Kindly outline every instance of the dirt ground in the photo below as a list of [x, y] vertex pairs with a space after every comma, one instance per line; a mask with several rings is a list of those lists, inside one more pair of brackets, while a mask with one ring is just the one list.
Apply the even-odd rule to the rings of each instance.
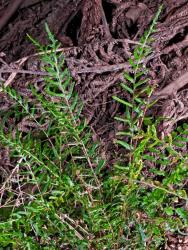
[[[112, 142], [119, 125], [114, 121], [114, 117], [122, 112], [120, 104], [112, 100], [112, 95], [129, 98], [129, 93], [122, 93], [119, 83], [123, 81], [123, 71], [130, 71], [128, 60], [132, 55], [133, 49], [151, 22], [160, 5], [163, 4], [163, 10], [159, 20], [152, 44], [153, 52], [145, 61], [150, 71], [150, 83], [158, 86], [154, 94], [160, 100], [152, 111], [154, 116], [163, 116], [167, 115], [173, 119], [161, 123], [159, 127], [159, 133], [169, 134], [177, 124], [187, 121], [188, 113], [188, 0], [75, 0], [0, 0], [0, 81], [7, 85], [14, 86], [20, 94], [30, 97], [30, 93], [27, 87], [30, 82], [43, 89], [42, 73], [40, 69], [40, 62], [37, 56], [35, 47], [28, 38], [27, 33], [43, 44], [47, 44], [47, 38], [44, 27], [45, 21], [60, 42], [65, 54], [66, 62], [76, 83], [76, 89], [84, 103], [84, 115], [87, 119], [94, 134], [94, 140], [100, 140], [107, 158], [111, 158], [110, 151], [116, 150]], [[188, 249], [188, 241], [186, 237], [180, 239], [174, 235], [169, 235], [169, 244], [164, 249]], [[12, 103], [4, 94], [0, 92], [0, 110], [7, 110], [11, 107]], [[0, 155], [0, 166], [6, 166], [6, 154], [2, 151]]]

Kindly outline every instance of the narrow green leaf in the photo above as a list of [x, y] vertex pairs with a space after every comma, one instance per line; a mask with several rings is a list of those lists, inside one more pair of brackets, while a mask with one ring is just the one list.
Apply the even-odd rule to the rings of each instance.
[[141, 54], [140, 56], [140, 54], [139, 47], [136, 47], [133, 53], [135, 61], [141, 60], [140, 59]]
[[133, 69], [136, 69], [137, 65], [132, 58], [129, 58], [129, 63]]
[[71, 110], [73, 113], [78, 103], [78, 94], [75, 94], [75, 95], [72, 101], [71, 108]]
[[145, 101], [143, 99], [136, 97], [134, 99], [137, 103], [144, 104], [145, 104]]
[[131, 94], [133, 94], [133, 89], [132, 89], [125, 84], [121, 83], [121, 87], [125, 90], [126, 90]]
[[104, 159], [101, 159], [98, 164], [95, 171], [96, 171], [96, 174], [99, 174], [103, 167], [105, 166], [106, 162]]
[[130, 126], [131, 122], [131, 121], [127, 119], [119, 117], [115, 117], [114, 119], [118, 121], [125, 122], [123, 123], [128, 123]]
[[134, 84], [135, 89], [144, 84], [148, 82], [149, 80], [149, 78], [146, 78], [146, 79], [138, 81], [138, 82]]
[[119, 140], [115, 140], [115, 144], [116, 143], [122, 146], [126, 149], [131, 151], [132, 149], [133, 151], [133, 146], [124, 141]]
[[188, 138], [181, 136], [177, 136], [176, 139], [177, 141], [184, 142], [188, 142]]
[[124, 76], [125, 78], [133, 84], [135, 83], [135, 82], [134, 78], [127, 73], [125, 71]]
[[123, 131], [116, 133], [116, 135], [121, 136], [131, 136], [132, 138], [132, 133], [124, 131]]
[[120, 103], [121, 103], [127, 106], [132, 108], [134, 106], [132, 104], [115, 96], [113, 96], [113, 99], [119, 102]]
[[137, 73], [136, 73], [135, 77], [136, 79], [144, 75], [144, 71], [143, 70], [141, 71]]
[[129, 170], [129, 167], [125, 166], [122, 166], [115, 164], [114, 167], [120, 170], [127, 171]]
[[129, 107], [126, 107], [126, 113], [125, 111], [127, 119], [130, 121], [132, 120], [131, 117], [131, 115]]
[[156, 158], [154, 156], [148, 155], [143, 155], [142, 158], [146, 160], [148, 160], [154, 162], [156, 161]]

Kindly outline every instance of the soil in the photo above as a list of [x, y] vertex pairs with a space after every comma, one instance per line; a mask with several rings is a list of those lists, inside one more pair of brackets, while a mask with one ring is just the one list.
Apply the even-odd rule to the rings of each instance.
[[[14, 86], [20, 94], [30, 97], [30, 93], [27, 87], [32, 81], [38, 88], [42, 88], [42, 73], [40, 69], [40, 62], [37, 56], [35, 47], [28, 38], [27, 33], [44, 45], [49, 42], [43, 25], [47, 22], [51, 30], [60, 42], [65, 54], [66, 63], [76, 83], [76, 89], [84, 103], [84, 114], [94, 133], [94, 139], [101, 141], [107, 160], [111, 160], [110, 151], [115, 150], [113, 142], [116, 131], [120, 129], [119, 125], [114, 121], [114, 117], [122, 112], [120, 105], [112, 99], [113, 94], [129, 99], [129, 93], [122, 93], [119, 83], [124, 80], [123, 71], [130, 71], [128, 60], [132, 55], [133, 50], [139, 39], [150, 24], [160, 5], [163, 4], [163, 10], [160, 16], [156, 31], [153, 36], [152, 54], [144, 60], [150, 71], [150, 84], [156, 84], [157, 88], [152, 97], [160, 99], [152, 111], [155, 116], [167, 115], [173, 119], [160, 123], [159, 132], [165, 134], [170, 133], [176, 125], [188, 119], [188, 4], [187, 0], [77, 0], [0, 0], [0, 79], [6, 85]], [[8, 110], [12, 105], [11, 101], [4, 94], [0, 93], [0, 110]], [[166, 249], [188, 249], [188, 243], [183, 240], [174, 248], [169, 246], [174, 244], [171, 235]], [[0, 151], [0, 166], [8, 166], [6, 149]], [[178, 241], [177, 236], [174, 241]]]

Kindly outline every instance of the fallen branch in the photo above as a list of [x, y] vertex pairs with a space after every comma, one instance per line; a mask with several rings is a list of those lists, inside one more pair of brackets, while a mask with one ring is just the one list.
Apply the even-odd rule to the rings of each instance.
[[109, 65], [102, 66], [87, 67], [81, 68], [76, 70], [76, 71], [78, 74], [85, 73], [95, 73], [100, 74], [105, 72], [120, 71], [118, 70], [130, 71], [130, 67], [128, 63], [119, 63], [121, 64]]
[[154, 95], [150, 98], [153, 99], [160, 99], [173, 95], [175, 95], [179, 89], [183, 88], [187, 83], [188, 85], [188, 72], [186, 72], [177, 79], [173, 81], [161, 90], [154, 93]]
[[12, 0], [8, 6], [5, 10], [3, 15], [0, 19], [0, 30], [6, 25], [9, 20], [17, 10], [21, 4], [22, 4], [23, 0]]

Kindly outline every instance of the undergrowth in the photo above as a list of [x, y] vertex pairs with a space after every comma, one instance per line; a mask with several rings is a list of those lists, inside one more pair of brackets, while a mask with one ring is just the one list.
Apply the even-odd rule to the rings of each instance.
[[[155, 86], [150, 86], [147, 76], [147, 69], [143, 64], [143, 60], [150, 52], [151, 35], [154, 31], [161, 8], [152, 22], [151, 27], [140, 40], [140, 45], [135, 48], [133, 55], [129, 62], [132, 69], [131, 73], [125, 73], [125, 82], [121, 84], [123, 91], [127, 91], [131, 97], [131, 101], [124, 100], [115, 95], [114, 99], [122, 104], [126, 112], [120, 117], [115, 117], [119, 122], [124, 124], [125, 130], [118, 132], [115, 142], [125, 149], [126, 154], [122, 156], [122, 160], [106, 171], [105, 162], [99, 155], [98, 145], [92, 142], [90, 129], [81, 114], [83, 105], [74, 89], [74, 83], [66, 66], [63, 53], [58, 52], [59, 44], [46, 26], [47, 33], [50, 41], [48, 46], [43, 46], [31, 38], [34, 43], [39, 49], [45, 70], [49, 75], [45, 78], [45, 89], [40, 93], [35, 87], [30, 86], [34, 99], [30, 101], [10, 87], [3, 87], [3, 91], [16, 103], [7, 114], [1, 112], [1, 126], [0, 133], [1, 145], [9, 151], [13, 165], [8, 177], [2, 177], [0, 204], [0, 245], [2, 249], [126, 249], [158, 249], [165, 241], [165, 233], [170, 232], [182, 233], [188, 225], [186, 182], [187, 175], [188, 153], [178, 150], [187, 145], [188, 125], [184, 124], [162, 139], [157, 132], [157, 124], [152, 117], [147, 117], [147, 111], [154, 103], [149, 103], [149, 98], [154, 90]], [[25, 119], [23, 124], [16, 129], [6, 122], [14, 114], [16, 121]], [[150, 174], [145, 174], [145, 168]]]

